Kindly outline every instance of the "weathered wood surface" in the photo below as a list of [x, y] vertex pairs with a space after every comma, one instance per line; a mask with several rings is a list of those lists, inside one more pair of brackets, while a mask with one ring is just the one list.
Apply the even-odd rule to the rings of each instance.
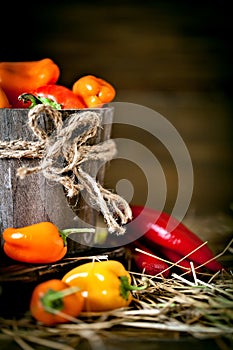
[[[42, 173], [34, 173], [26, 176], [23, 180], [16, 176], [17, 168], [24, 166], [29, 167], [39, 166], [40, 159], [22, 158], [18, 159], [14, 158], [0, 158], [0, 194], [1, 198], [0, 205], [0, 226], [1, 232], [8, 227], [20, 227], [43, 221], [51, 221], [57, 225], [61, 229], [73, 224], [73, 227], [78, 227], [79, 223], [74, 219], [77, 215], [83, 222], [91, 225], [95, 224], [96, 212], [81, 198], [76, 199], [74, 205], [74, 210], [71, 210], [71, 206], [68, 202], [64, 192], [63, 187], [59, 184], [52, 183], [45, 179]], [[33, 133], [28, 124], [28, 110], [20, 109], [0, 109], [0, 137], [1, 141], [12, 141], [16, 140], [35, 141], [39, 141]], [[95, 137], [90, 141], [93, 143], [98, 143], [109, 138], [111, 133], [111, 127], [113, 108], [103, 108], [97, 112], [102, 114], [102, 126]], [[100, 164], [93, 162], [87, 163], [86, 170], [90, 174], [95, 175]], [[41, 126], [47, 130], [51, 128], [51, 124], [43, 115], [40, 119]], [[84, 244], [92, 240], [93, 234], [86, 234], [82, 236]], [[103, 182], [104, 174], [104, 167], [102, 167], [97, 178], [99, 182]], [[69, 112], [64, 110], [63, 115]], [[70, 110], [69, 113], [75, 112]], [[78, 244], [74, 243], [75, 247]]]
[[[17, 169], [23, 166], [28, 166], [33, 167], [39, 165], [39, 159], [23, 159], [5, 158], [0, 160], [1, 167], [0, 170], [0, 189], [1, 199], [0, 206], [1, 210], [0, 214], [1, 220], [1, 232], [7, 227], [18, 227], [49, 219], [42, 202], [40, 192], [41, 178], [39, 174], [33, 174], [21, 181], [16, 175]], [[27, 110], [11, 109], [2, 109], [0, 112], [0, 135], [1, 141], [12, 141], [17, 140], [38, 141], [34, 134], [27, 125]]]

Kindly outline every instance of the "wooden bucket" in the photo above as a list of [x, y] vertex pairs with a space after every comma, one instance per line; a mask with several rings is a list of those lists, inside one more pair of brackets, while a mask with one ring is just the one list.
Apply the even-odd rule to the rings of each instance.
[[[43, 221], [51, 221], [61, 229], [75, 227], [86, 227], [95, 225], [97, 214], [95, 210], [82, 198], [73, 198], [68, 201], [61, 184], [56, 184], [46, 180], [40, 172], [27, 175], [24, 179], [20, 179], [17, 175], [17, 169], [21, 167], [36, 167], [40, 164], [40, 159], [34, 158], [1, 157], [2, 148], [0, 148], [0, 228], [1, 234], [6, 227], [21, 227]], [[28, 109], [0, 109], [0, 143], [16, 141], [14, 140], [39, 141], [28, 124]], [[113, 107], [103, 107], [90, 110], [101, 116], [101, 125], [94, 137], [87, 141], [89, 145], [97, 144], [110, 138], [113, 115]], [[82, 234], [78, 233], [79, 237], [78, 243], [73, 239], [68, 242], [68, 254], [82, 253], [91, 249], [91, 244], [94, 239], [94, 234], [89, 232]], [[86, 170], [89, 174], [95, 176], [97, 173], [97, 181], [101, 184], [104, 179], [104, 165], [102, 166], [96, 161], [92, 161], [86, 165]], [[74, 113], [82, 113], [88, 109], [83, 110], [62, 110], [62, 120], [67, 118]], [[51, 122], [42, 115], [40, 122], [46, 132], [52, 129]]]

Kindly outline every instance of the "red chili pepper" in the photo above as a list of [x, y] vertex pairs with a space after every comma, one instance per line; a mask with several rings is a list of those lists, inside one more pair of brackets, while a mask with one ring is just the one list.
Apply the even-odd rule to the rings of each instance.
[[31, 108], [38, 104], [44, 104], [49, 105], [56, 109], [81, 109], [86, 108], [86, 105], [80, 96], [75, 95], [69, 88], [61, 85], [51, 84], [49, 85], [45, 85], [38, 88], [32, 91], [21, 94], [18, 99], [24, 103], [26, 108]]
[[[194, 252], [192, 252], [204, 243], [199, 237], [180, 222], [165, 212], [159, 212], [153, 209], [140, 206], [132, 206], [133, 221], [128, 225], [128, 229], [138, 233], [142, 231], [143, 238], [151, 244], [155, 244], [157, 248], [160, 246], [164, 247], [176, 252], [183, 257], [189, 255], [188, 259], [198, 264], [205, 265], [210, 271], [218, 271], [223, 269], [222, 265], [216, 260], [214, 255], [210, 248], [206, 245], [203, 246]], [[206, 262], [212, 259], [212, 261]]]
[[[165, 257], [171, 262], [176, 264], [177, 263], [178, 268], [185, 272], [187, 272], [192, 275], [191, 270], [191, 267], [190, 262], [192, 262], [187, 259], [183, 259], [184, 257], [180, 255], [180, 254], [173, 250], [166, 248], [160, 246], [159, 249], [163, 256]], [[197, 264], [194, 264], [194, 267], [197, 267]], [[189, 271], [190, 269], [190, 272], [187, 271]]]
[[[130, 244], [128, 247], [132, 255], [132, 258], [135, 263], [135, 264], [140, 272], [144, 272], [146, 274], [154, 276], [159, 274], [166, 278], [169, 276], [169, 268], [167, 264], [165, 262], [158, 258], [156, 258], [155, 254], [141, 243], [137, 240]], [[139, 251], [135, 250], [135, 248], [137, 248], [147, 253], [151, 254], [151, 256]]]

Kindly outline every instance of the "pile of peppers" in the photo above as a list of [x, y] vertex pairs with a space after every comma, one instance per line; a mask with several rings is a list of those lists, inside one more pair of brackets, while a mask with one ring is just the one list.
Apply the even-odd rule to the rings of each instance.
[[[38, 284], [33, 290], [30, 303], [30, 313], [38, 321], [48, 326], [71, 321], [83, 312], [99, 312], [128, 307], [134, 299], [133, 291], [147, 289], [147, 283], [140, 285], [131, 285], [131, 276], [122, 263], [115, 260], [108, 260], [104, 261], [94, 261], [82, 264], [68, 271], [60, 280], [52, 279]], [[175, 267], [187, 272], [191, 261], [197, 269], [202, 268], [215, 272], [223, 269], [222, 265], [216, 260], [212, 251], [199, 237], [182, 224], [165, 212], [157, 213], [154, 209], [132, 206], [133, 219], [126, 234], [143, 233], [140, 238], [127, 245], [125, 251], [129, 250], [137, 268], [140, 273], [156, 276], [161, 275], [165, 278], [169, 277], [171, 269], [164, 257], [175, 264]], [[8, 257], [16, 261], [20, 261], [25, 263], [46, 264], [61, 260], [65, 257], [67, 250], [66, 242], [67, 236], [75, 230], [73, 229], [59, 230], [52, 222], [42, 222], [20, 228], [8, 228], [3, 231], [3, 250]], [[169, 231], [168, 220], [173, 222], [174, 228]], [[74, 229], [83, 231], [88, 229]]]
[[30, 310], [31, 314], [36, 320], [48, 325], [53, 325], [72, 321], [72, 317], [77, 317], [82, 312], [99, 312], [112, 310], [129, 306], [133, 299], [132, 291], [146, 289], [147, 283], [140, 286], [135, 285], [131, 285], [131, 278], [129, 273], [125, 268], [123, 264], [115, 260], [107, 260], [103, 261], [94, 261], [82, 264], [70, 270], [63, 276], [61, 280], [56, 279], [52, 279], [41, 283], [36, 286], [32, 293], [30, 303]]
[[92, 75], [83, 76], [77, 79], [71, 88], [66, 87], [58, 84], [60, 73], [60, 68], [51, 58], [45, 58], [37, 61], [13, 62], [0, 62], [0, 108], [31, 108], [37, 104], [44, 104], [49, 105], [56, 109], [78, 109], [100, 107], [107, 103], [111, 102], [115, 97], [116, 92], [114, 87], [109, 83], [103, 79]]
[[[71, 321], [72, 317], [76, 317], [82, 312], [100, 312], [129, 306], [133, 299], [132, 291], [146, 289], [146, 284], [139, 286], [131, 285], [131, 276], [122, 263], [115, 260], [106, 260], [104, 261], [94, 261], [82, 264], [70, 270], [60, 279], [52, 279], [38, 284], [34, 289], [31, 296], [30, 304], [30, 311], [34, 319], [47, 325], [54, 325]], [[40, 222], [32, 225], [19, 228], [9, 227], [3, 231], [3, 250], [7, 257], [15, 261], [32, 264], [49, 264], [63, 259], [67, 252], [67, 246], [66, 242], [69, 234], [75, 232], [84, 232], [92, 229], [82, 228], [59, 230], [52, 222]]]

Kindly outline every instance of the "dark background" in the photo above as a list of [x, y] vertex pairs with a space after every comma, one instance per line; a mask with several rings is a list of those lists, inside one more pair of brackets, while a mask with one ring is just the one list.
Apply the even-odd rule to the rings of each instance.
[[[46, 57], [52, 58], [61, 68], [59, 83], [70, 87], [81, 75], [92, 74], [102, 77], [116, 86], [117, 94], [115, 101], [136, 103], [156, 110], [169, 120], [179, 132], [187, 146], [193, 163], [194, 173], [194, 190], [189, 210], [197, 214], [214, 214], [220, 211], [229, 212], [232, 199], [232, 60], [232, 20], [230, 8], [227, 1], [117, 1], [43, 1], [33, 2], [25, 1], [12, 4], [5, 3], [1, 12], [1, 38], [0, 61], [24, 61], [39, 60]], [[119, 159], [112, 162], [106, 171], [106, 187], [114, 189], [119, 179], [127, 177], [134, 187], [133, 203], [143, 204], [146, 196], [147, 184], [142, 172], [136, 166]], [[165, 150], [158, 149], [160, 162], [165, 172], [168, 188], [166, 210], [171, 212], [177, 193], [177, 175], [173, 164]], [[132, 137], [133, 131], [114, 126], [113, 137]], [[156, 153], [156, 143], [152, 146], [150, 138], [142, 133], [139, 141]], [[156, 197], [156, 173], [154, 188]]]

